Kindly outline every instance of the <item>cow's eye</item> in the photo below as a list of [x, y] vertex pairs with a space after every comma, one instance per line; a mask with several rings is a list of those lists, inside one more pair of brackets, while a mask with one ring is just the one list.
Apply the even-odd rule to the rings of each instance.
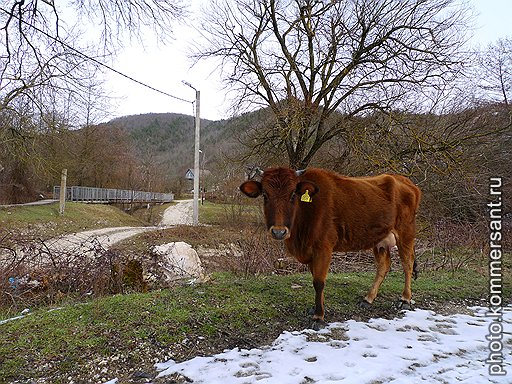
[[290, 197], [290, 202], [294, 202], [296, 197], [296, 195], [295, 191], [293, 192], [292, 193]]
[[268, 196], [266, 192], [263, 192], [262, 195], [265, 203], [266, 202], [268, 201]]

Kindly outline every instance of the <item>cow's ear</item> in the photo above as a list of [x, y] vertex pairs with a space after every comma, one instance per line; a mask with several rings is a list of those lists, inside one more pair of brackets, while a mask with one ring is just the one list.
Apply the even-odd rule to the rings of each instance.
[[308, 190], [308, 195], [311, 197], [317, 193], [318, 193], [319, 189], [319, 188], [315, 183], [308, 181], [303, 181], [298, 183], [296, 189], [296, 194], [299, 196], [303, 196]]
[[240, 185], [240, 191], [249, 197], [254, 198], [258, 197], [262, 192], [262, 186], [260, 182], [253, 180], [248, 180]]

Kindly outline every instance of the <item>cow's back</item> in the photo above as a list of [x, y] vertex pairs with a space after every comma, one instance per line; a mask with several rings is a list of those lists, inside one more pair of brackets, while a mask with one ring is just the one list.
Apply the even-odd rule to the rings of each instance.
[[418, 207], [420, 196], [419, 189], [408, 179], [402, 176], [386, 174], [373, 177], [366, 177], [356, 178], [343, 176], [330, 171], [314, 168], [310, 168], [301, 176], [301, 180], [313, 181], [320, 189], [311, 203], [300, 203], [295, 228], [292, 232], [298, 238], [294, 239], [295, 248], [311, 248], [317, 246], [325, 246], [327, 241], [334, 250], [347, 251], [368, 249], [384, 238], [400, 222], [405, 220], [414, 221], [414, 216]]

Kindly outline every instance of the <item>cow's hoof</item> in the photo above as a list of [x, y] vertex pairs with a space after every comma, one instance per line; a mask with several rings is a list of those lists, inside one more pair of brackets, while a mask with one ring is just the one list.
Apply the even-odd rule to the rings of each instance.
[[398, 305], [398, 309], [400, 310], [404, 310], [409, 311], [413, 310], [413, 308], [412, 303], [408, 302], [404, 300], [401, 300]]
[[371, 303], [369, 303], [366, 299], [362, 299], [359, 303], [359, 307], [362, 309], [370, 309], [371, 307]]
[[327, 324], [325, 321], [318, 319], [317, 320], [313, 320], [313, 321], [310, 327], [312, 329], [315, 331], [319, 331], [327, 326]]

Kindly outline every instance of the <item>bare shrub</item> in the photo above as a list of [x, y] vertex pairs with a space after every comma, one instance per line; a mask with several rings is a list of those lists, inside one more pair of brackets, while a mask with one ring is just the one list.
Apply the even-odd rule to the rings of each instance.
[[[334, 252], [332, 258], [330, 269], [330, 272], [334, 273], [370, 271], [371, 272], [375, 271], [374, 255], [370, 249], [366, 251], [348, 252]], [[394, 256], [391, 260], [399, 265]]]
[[[487, 267], [488, 247], [488, 237], [485, 222], [470, 222], [458, 221], [442, 218], [431, 224], [425, 224], [419, 226], [415, 249], [418, 272], [443, 270], [451, 272], [468, 269], [485, 271]], [[334, 252], [330, 272], [357, 272], [362, 271], [373, 272], [375, 268], [374, 256], [371, 250], [355, 252]], [[401, 267], [398, 252], [393, 251], [391, 269], [401, 271]], [[510, 226], [505, 220], [504, 225], [504, 238], [510, 237]]]
[[222, 216], [223, 224], [232, 227], [245, 228], [248, 224], [252, 226], [256, 223], [263, 223], [263, 217], [262, 210], [259, 204], [255, 205], [249, 204], [246, 197], [239, 193], [228, 199], [224, 205], [223, 203], [223, 214]]
[[238, 275], [246, 277], [273, 272], [275, 269], [274, 265], [276, 260], [282, 259], [286, 257], [284, 249], [284, 245], [282, 242], [272, 241], [262, 226], [260, 226], [255, 229], [245, 231], [243, 237], [236, 242], [236, 247], [238, 251], [226, 260], [228, 270]]
[[146, 289], [142, 279], [142, 268], [138, 262], [133, 260], [124, 260], [121, 254], [113, 251], [104, 249], [96, 238], [92, 237], [63, 248], [55, 247], [53, 240], [36, 239], [15, 234], [11, 232], [4, 232], [0, 237], [0, 307], [16, 312], [24, 308], [48, 304], [55, 304], [65, 297], [77, 297], [96, 296], [133, 290], [142, 291]]
[[433, 223], [421, 229], [420, 239], [417, 241], [416, 254], [420, 270], [447, 270], [453, 272], [457, 270], [464, 269], [484, 268], [487, 262], [487, 257], [485, 252], [485, 248], [488, 241], [487, 236], [487, 230], [483, 222], [469, 222], [455, 221], [444, 218], [442, 218]]

